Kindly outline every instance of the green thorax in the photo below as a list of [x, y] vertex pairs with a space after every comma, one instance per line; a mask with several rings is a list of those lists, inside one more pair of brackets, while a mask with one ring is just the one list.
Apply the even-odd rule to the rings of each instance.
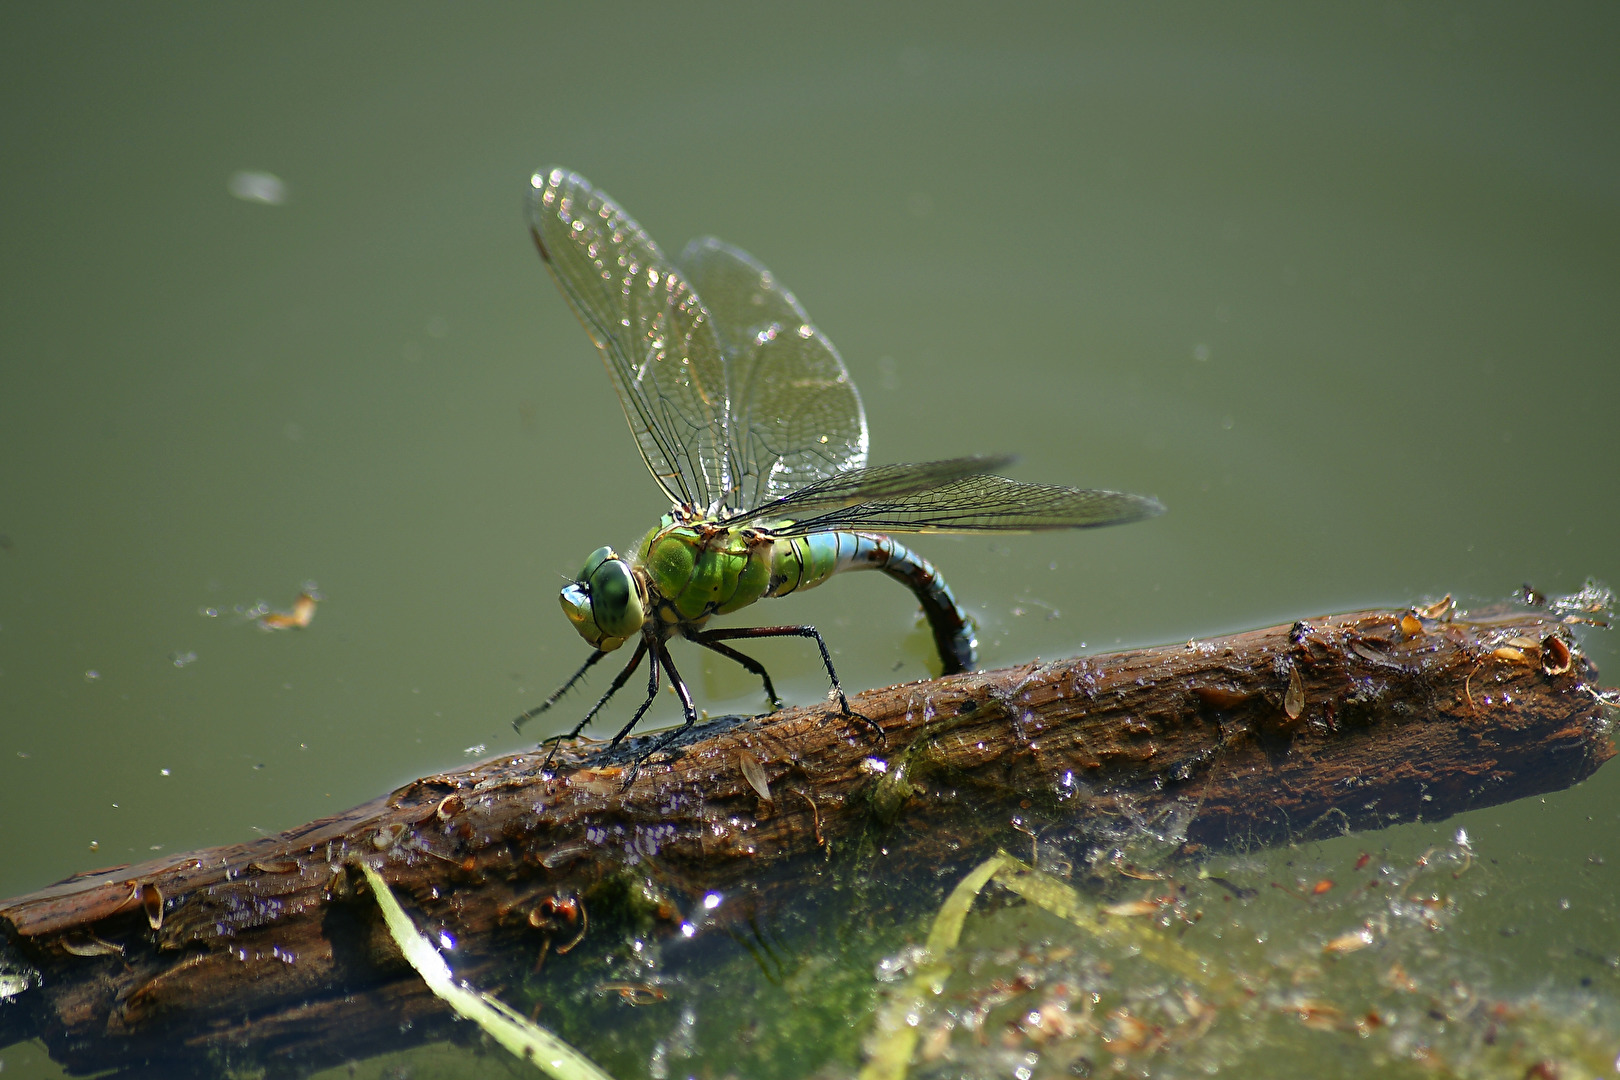
[[649, 532], [638, 549], [638, 564], [646, 573], [653, 615], [667, 623], [692, 623], [740, 609], [766, 595], [770, 583], [773, 539], [757, 530], [720, 528], [704, 522], [683, 523], [666, 514], [658, 526]]
[[779, 596], [820, 583], [841, 567], [836, 544], [827, 543], [834, 535], [786, 538], [776, 538], [768, 531], [755, 528], [725, 528], [701, 521], [680, 521], [673, 515], [665, 515], [658, 526], [649, 532], [638, 549], [638, 564], [645, 574], [652, 611], [665, 623], [700, 623], [712, 615], [730, 613], [766, 597]]

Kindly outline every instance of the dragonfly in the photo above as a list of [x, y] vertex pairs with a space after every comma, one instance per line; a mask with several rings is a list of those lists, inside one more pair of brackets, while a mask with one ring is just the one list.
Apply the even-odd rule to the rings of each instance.
[[974, 623], [932, 564], [888, 534], [1014, 532], [1103, 526], [1138, 521], [1164, 512], [1157, 499], [1133, 494], [1026, 483], [996, 475], [1014, 459], [1007, 455], [975, 455], [921, 463], [868, 465], [868, 429], [861, 398], [837, 350], [778, 279], [748, 253], [708, 236], [695, 240], [673, 261], [619, 205], [576, 173], [558, 168], [532, 174], [526, 214], [540, 257], [599, 352], [645, 464], [672, 507], [630, 553], [600, 546], [559, 594], [563, 612], [593, 651], [561, 688], [513, 721], [516, 728], [556, 705], [601, 659], [633, 642], [632, 657], [578, 724], [551, 742], [576, 739], [645, 661], [648, 667], [647, 697], [609, 744], [617, 747], [657, 700], [662, 670], [680, 700], [684, 722], [642, 759], [691, 729], [698, 718], [691, 694], [672, 661], [669, 644], [678, 637], [733, 661], [760, 679], [772, 709], [783, 707], [766, 667], [730, 642], [795, 636], [815, 641], [841, 715], [878, 725], [851, 709], [821, 634], [811, 625], [709, 627], [712, 618], [820, 585], [837, 573], [877, 569], [913, 592], [929, 625], [944, 675], [973, 670], [977, 646]]

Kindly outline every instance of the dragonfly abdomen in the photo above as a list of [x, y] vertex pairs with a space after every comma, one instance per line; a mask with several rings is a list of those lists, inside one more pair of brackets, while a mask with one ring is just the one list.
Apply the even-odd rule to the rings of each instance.
[[773, 552], [771, 582], [764, 596], [780, 596], [819, 585], [834, 574], [848, 570], [876, 569], [905, 585], [917, 597], [929, 622], [945, 675], [972, 670], [976, 662], [976, 640], [973, 623], [931, 563], [890, 536], [844, 531], [830, 531], [776, 540]]

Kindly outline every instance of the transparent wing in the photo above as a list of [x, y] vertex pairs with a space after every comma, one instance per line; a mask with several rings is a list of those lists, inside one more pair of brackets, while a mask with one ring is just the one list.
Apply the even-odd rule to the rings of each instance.
[[671, 265], [650, 237], [620, 207], [577, 174], [555, 169], [533, 175], [528, 207], [531, 230], [543, 260], [599, 350], [644, 459], [671, 501], [710, 509], [732, 485], [724, 443], [726, 435], [726, 366], [717, 332], [689, 282]]
[[813, 483], [786, 496], [721, 520], [719, 524], [729, 526], [758, 522], [762, 525], [802, 518], [807, 514], [845, 508], [860, 503], [889, 500], [934, 488], [963, 477], [988, 473], [1011, 464], [1015, 459], [1010, 455], [973, 456], [922, 463], [890, 464], [846, 471]]
[[868, 432], [860, 397], [836, 349], [813, 325], [795, 297], [749, 254], [709, 236], [689, 243], [678, 263], [710, 314], [726, 357], [729, 410], [726, 439], [731, 458], [727, 468], [734, 487], [722, 494], [725, 507], [735, 510], [763, 505], [867, 463]]
[[924, 532], [1019, 531], [1093, 527], [1131, 522], [1160, 514], [1165, 508], [1154, 498], [1124, 493], [1029, 484], [991, 475], [972, 475], [898, 497], [862, 502], [774, 529], [781, 536], [843, 529], [888, 532]]

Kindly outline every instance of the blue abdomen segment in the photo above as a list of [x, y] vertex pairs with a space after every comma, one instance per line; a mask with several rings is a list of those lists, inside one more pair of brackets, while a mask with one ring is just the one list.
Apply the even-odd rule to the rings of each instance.
[[973, 670], [976, 662], [976, 640], [973, 623], [931, 563], [891, 537], [882, 535], [836, 531], [776, 540], [773, 555], [773, 574], [765, 596], [779, 596], [818, 585], [837, 572], [875, 568], [905, 585], [917, 598], [929, 623], [945, 675]]

